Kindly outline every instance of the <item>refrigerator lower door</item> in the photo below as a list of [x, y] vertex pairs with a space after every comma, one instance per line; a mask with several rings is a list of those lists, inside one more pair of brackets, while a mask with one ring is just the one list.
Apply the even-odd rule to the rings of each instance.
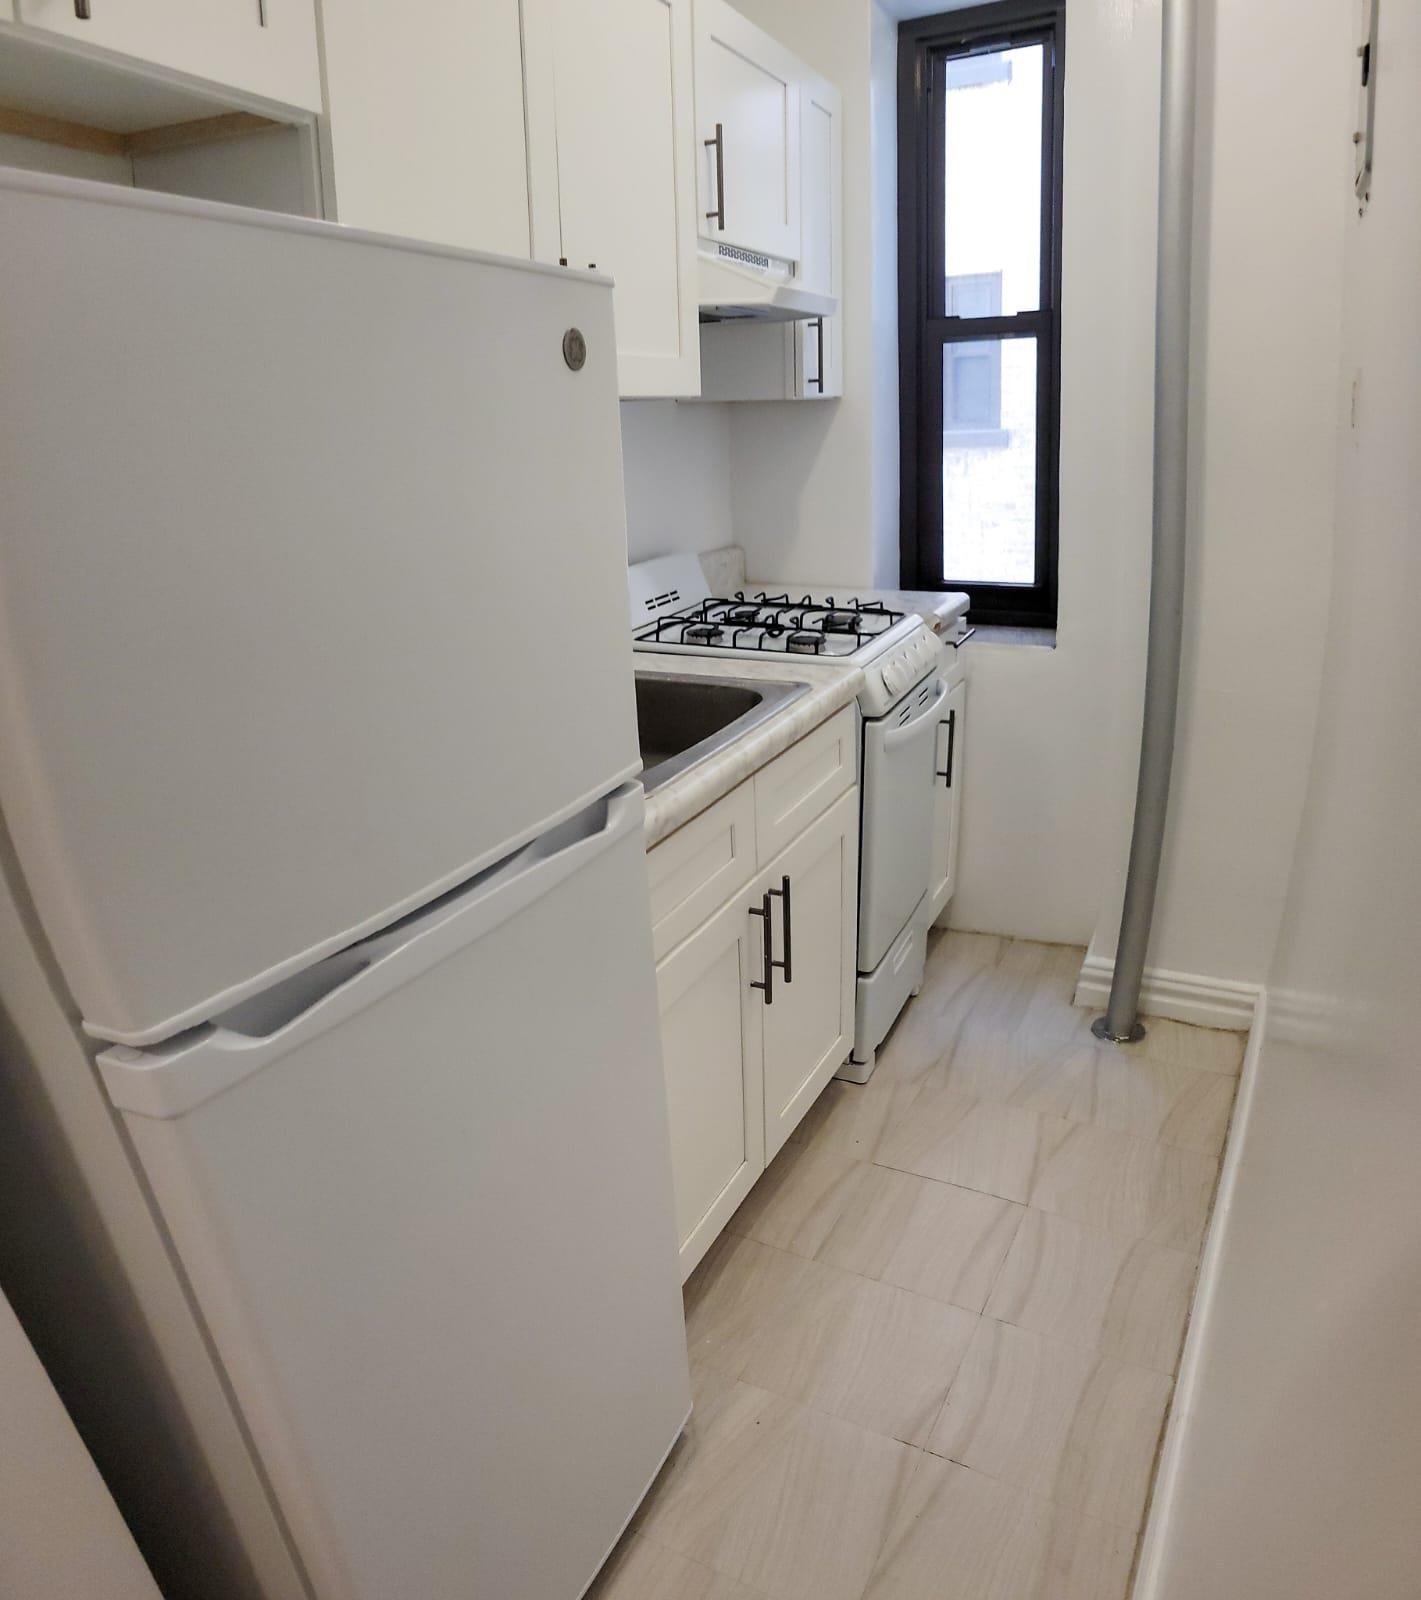
[[98, 1057], [318, 1595], [327, 1600], [576, 1600], [627, 1522], [685, 1421], [689, 1402], [643, 849], [641, 789], [634, 785], [422, 914], [163, 1050], [110, 1049]]
[[[640, 771], [626, 607], [626, 542], [611, 285], [588, 275], [417, 245], [311, 221], [0, 168], [0, 803], [36, 908], [89, 1033], [133, 1046], [165, 1040], [410, 912], [582, 809]], [[562, 349], [569, 328], [581, 331], [587, 359], [574, 371]]]

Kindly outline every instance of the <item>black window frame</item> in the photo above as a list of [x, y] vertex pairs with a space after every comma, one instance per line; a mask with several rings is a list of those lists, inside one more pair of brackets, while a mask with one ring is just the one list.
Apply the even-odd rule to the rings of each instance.
[[[900, 579], [906, 588], [968, 591], [973, 621], [1006, 626], [1056, 626], [1059, 488], [1061, 248], [1065, 39], [1065, 0], [992, 0], [986, 4], [900, 24], [898, 69], [900, 424]], [[942, 100], [949, 61], [1035, 43], [1043, 44], [1041, 283], [1039, 309], [1007, 316], [963, 318], [946, 316]], [[965, 340], [1034, 337], [1037, 349], [1036, 581], [1030, 585], [964, 582], [943, 571], [943, 347]]]

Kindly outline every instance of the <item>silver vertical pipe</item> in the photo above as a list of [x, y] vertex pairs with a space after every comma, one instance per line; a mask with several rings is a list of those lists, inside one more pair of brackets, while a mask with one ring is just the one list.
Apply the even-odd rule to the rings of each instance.
[[1191, 277], [1194, 174], [1197, 0], [1163, 0], [1155, 353], [1152, 558], [1144, 713], [1134, 824], [1120, 931], [1106, 1015], [1093, 1026], [1099, 1035], [1121, 1041], [1141, 1037], [1138, 1004], [1159, 878], [1176, 730], [1185, 581]]

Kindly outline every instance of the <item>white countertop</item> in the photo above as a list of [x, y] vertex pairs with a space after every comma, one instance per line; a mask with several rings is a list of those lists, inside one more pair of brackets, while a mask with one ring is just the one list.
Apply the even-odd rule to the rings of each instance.
[[645, 831], [648, 850], [704, 810], [844, 706], [854, 702], [863, 681], [858, 668], [818, 666], [781, 657], [765, 662], [741, 658], [721, 660], [678, 654], [659, 654], [644, 651], [635, 653], [636, 672], [678, 676], [754, 679], [807, 684], [808, 691], [711, 757], [689, 769], [647, 796]]

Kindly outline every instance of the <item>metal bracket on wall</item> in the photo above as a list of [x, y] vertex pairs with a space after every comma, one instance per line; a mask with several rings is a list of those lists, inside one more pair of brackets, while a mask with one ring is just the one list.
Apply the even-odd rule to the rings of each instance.
[[1360, 66], [1360, 85], [1359, 126], [1353, 137], [1356, 153], [1354, 190], [1358, 203], [1358, 215], [1362, 215], [1370, 199], [1374, 152], [1375, 110], [1379, 0], [1364, 0], [1366, 20], [1366, 38], [1357, 50]]

